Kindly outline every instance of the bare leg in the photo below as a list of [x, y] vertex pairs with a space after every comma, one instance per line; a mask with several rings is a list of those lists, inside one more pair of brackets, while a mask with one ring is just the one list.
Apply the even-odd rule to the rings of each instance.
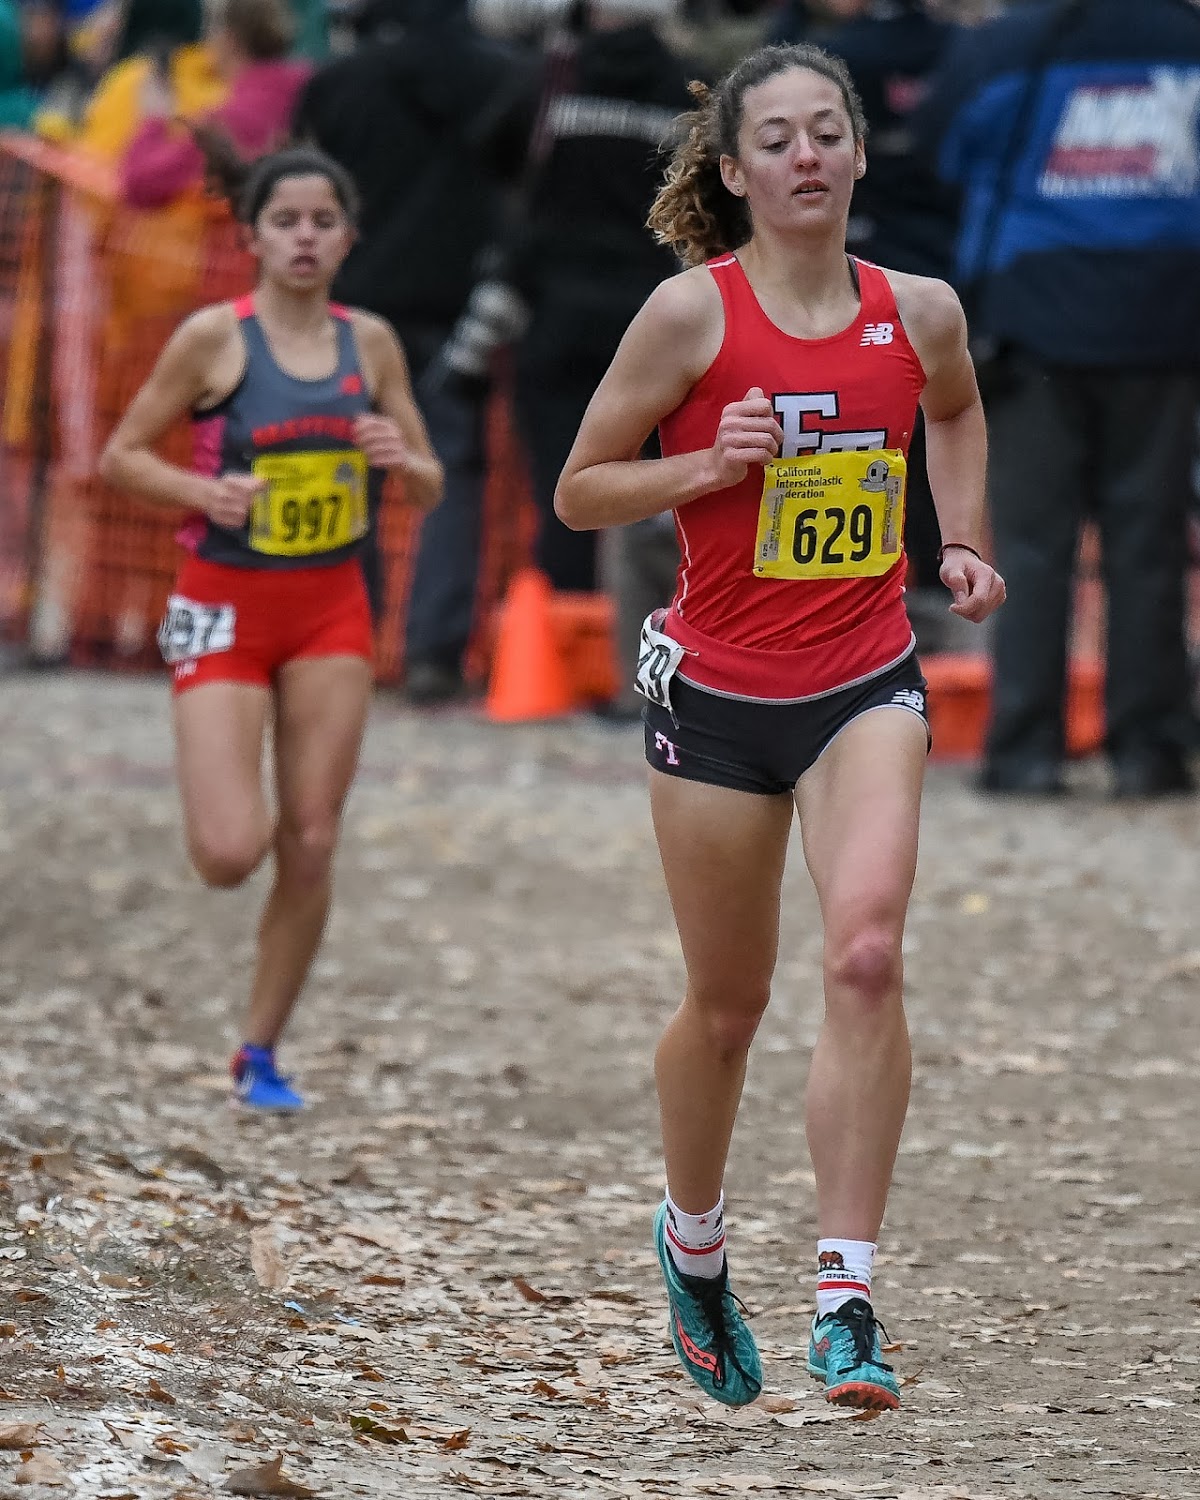
[[272, 842], [272, 821], [264, 798], [261, 776], [262, 747], [270, 696], [268, 689], [243, 683], [215, 682], [195, 687], [173, 698], [177, 770], [189, 854], [196, 869], [208, 885], [230, 888], [243, 882], [261, 862]]
[[816, 1177], [820, 1236], [874, 1241], [880, 1229], [908, 1101], [912, 1061], [902, 1001], [902, 934], [916, 865], [921, 790], [926, 756], [926, 730], [916, 716], [902, 709], [886, 708], [867, 713], [850, 724], [802, 779], [797, 794], [806, 859], [816, 886], [824, 923], [825, 1016], [812, 1059], [806, 1102], [807, 1135]]
[[651, 802], [653, 819], [688, 976], [686, 997], [661, 1038], [655, 1060], [669, 1191], [674, 1202], [687, 1213], [703, 1213], [717, 1202], [744, 1080], [748, 1050], [768, 1000], [777, 951], [780, 890], [792, 813], [791, 798], [756, 795], [677, 779], [651, 771]]
[[275, 879], [261, 917], [258, 958], [243, 1040], [252, 1045], [270, 1047], [276, 1043], [294, 1007], [322, 937], [330, 903], [332, 867], [343, 804], [355, 771], [371, 692], [371, 666], [357, 656], [299, 659], [286, 665], [280, 673], [275, 744], [279, 813], [275, 836]]

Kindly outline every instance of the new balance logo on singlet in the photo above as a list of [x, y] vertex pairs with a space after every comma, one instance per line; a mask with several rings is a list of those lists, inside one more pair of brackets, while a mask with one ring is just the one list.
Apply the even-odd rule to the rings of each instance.
[[895, 325], [890, 322], [868, 323], [864, 328], [860, 343], [860, 347], [889, 345], [893, 342]]

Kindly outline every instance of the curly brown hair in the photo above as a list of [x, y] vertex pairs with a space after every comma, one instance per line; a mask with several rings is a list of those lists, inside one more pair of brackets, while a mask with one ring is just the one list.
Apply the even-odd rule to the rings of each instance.
[[712, 89], [697, 81], [689, 86], [698, 107], [680, 118], [686, 132], [675, 150], [646, 222], [658, 241], [672, 247], [685, 265], [693, 266], [742, 246], [753, 233], [748, 203], [728, 191], [720, 174], [721, 155], [736, 156], [745, 92], [777, 75], [798, 68], [826, 77], [840, 89], [856, 141], [865, 140], [867, 129], [862, 103], [844, 61], [818, 46], [800, 44], [763, 46], [742, 60]]

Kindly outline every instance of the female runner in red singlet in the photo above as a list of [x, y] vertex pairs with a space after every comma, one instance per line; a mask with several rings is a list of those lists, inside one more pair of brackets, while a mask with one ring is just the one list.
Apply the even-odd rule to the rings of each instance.
[[[331, 305], [330, 286], [352, 243], [355, 190], [345, 170], [317, 151], [297, 147], [261, 160], [243, 184], [237, 205], [260, 269], [253, 296], [203, 309], [180, 325], [107, 445], [100, 471], [114, 485], [189, 514], [178, 537], [187, 551], [159, 637], [173, 672], [177, 763], [189, 852], [201, 877], [211, 886], [238, 887], [272, 851], [276, 875], [260, 922], [258, 955], [243, 1043], [234, 1059], [235, 1099], [253, 1107], [290, 1111], [304, 1102], [276, 1067], [274, 1050], [319, 946], [330, 903], [332, 865], [344, 801], [356, 768], [372, 683], [373, 636], [360, 555], [372, 532], [385, 470], [398, 471], [409, 503], [428, 508], [440, 497], [441, 472], [412, 397], [404, 354], [389, 326], [372, 315]], [[163, 434], [185, 413], [193, 414], [196, 459], [190, 471], [165, 461], [152, 450]], [[260, 771], [267, 720], [273, 721], [277, 812], [268, 809]]]
[[[794, 805], [823, 920], [825, 1013], [807, 1084], [806, 1125], [817, 1185], [817, 1301], [807, 1365], [835, 1403], [883, 1409], [899, 1405], [898, 1383], [883, 1357], [871, 1299], [871, 1266], [909, 1096], [910, 1053], [902, 1000], [901, 940], [915, 867], [921, 789], [928, 744], [923, 683], [903, 602], [903, 465], [919, 400], [927, 419], [929, 472], [944, 538], [941, 574], [957, 613], [978, 623], [1004, 600], [1003, 582], [981, 557], [986, 433], [959, 303], [947, 285], [848, 258], [844, 240], [854, 181], [866, 172], [863, 111], [843, 64], [815, 47], [767, 47], [743, 61], [711, 95], [704, 88], [649, 221], [692, 267], [658, 288], [634, 321], [590, 407], [557, 490], [559, 516], [574, 527], [615, 526], [674, 509], [682, 557], [674, 602], [646, 622], [640, 662], [654, 825], [685, 960], [688, 988], [655, 1057], [668, 1185], [654, 1228], [675, 1348], [688, 1374], [713, 1397], [737, 1406], [761, 1391], [761, 1359], [727, 1282], [722, 1181], [750, 1046], [768, 1000], [777, 951], [782, 876]], [[637, 457], [657, 425], [663, 458]]]

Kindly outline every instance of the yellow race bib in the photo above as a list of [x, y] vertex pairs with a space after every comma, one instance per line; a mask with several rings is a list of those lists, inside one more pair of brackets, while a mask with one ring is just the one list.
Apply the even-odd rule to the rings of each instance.
[[252, 504], [249, 523], [249, 543], [253, 551], [279, 557], [303, 557], [336, 550], [357, 541], [366, 532], [368, 523], [367, 467], [364, 454], [351, 450], [264, 454], [254, 458], [251, 468], [255, 477], [266, 481], [266, 489]]
[[900, 558], [903, 534], [906, 462], [899, 450], [870, 450], [858, 452], [830, 452], [776, 460], [766, 465], [755, 549], [754, 572], [758, 577], [776, 579], [821, 579], [877, 577], [887, 572]]

